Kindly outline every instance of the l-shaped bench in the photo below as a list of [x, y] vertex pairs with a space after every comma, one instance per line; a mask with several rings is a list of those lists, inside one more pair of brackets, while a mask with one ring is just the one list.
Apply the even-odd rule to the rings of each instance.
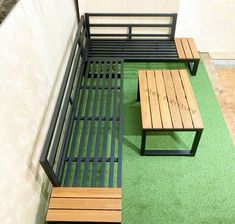
[[[120, 204], [121, 198], [122, 168], [122, 111], [123, 89], [123, 65], [124, 61], [139, 62], [184, 62], [188, 64], [192, 75], [196, 75], [199, 61], [199, 57], [193, 39], [181, 38], [183, 39], [174, 38], [177, 14], [95, 14], [87, 13], [81, 18], [57, 100], [40, 160], [42, 166], [54, 187], [47, 214], [47, 222], [96, 222], [121, 223], [121, 208]], [[138, 28], [150, 28], [152, 33], [139, 33]], [[125, 23], [125, 19], [133, 21], [141, 21], [141, 23]], [[112, 28], [118, 29], [118, 33], [109, 33]], [[127, 33], [120, 33], [120, 29], [126, 28]], [[153, 19], [155, 23], [149, 23], [148, 19]], [[107, 23], [107, 19], [111, 19], [112, 23]], [[167, 33], [161, 33], [162, 28]], [[97, 20], [106, 22], [94, 22]]]

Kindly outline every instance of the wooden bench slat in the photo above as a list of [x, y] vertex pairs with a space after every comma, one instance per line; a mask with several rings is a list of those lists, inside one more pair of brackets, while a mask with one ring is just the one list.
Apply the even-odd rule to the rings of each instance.
[[83, 209], [92, 210], [90, 209], [97, 210], [121, 210], [121, 199], [95, 199], [91, 198], [87, 199], [81, 198], [51, 198], [50, 201], [49, 205], [49, 209]]
[[183, 48], [180, 38], [175, 38], [175, 43], [177, 52], [180, 59], [185, 59], [186, 58]]
[[188, 76], [187, 71], [183, 70], [180, 70], [180, 75], [183, 85], [186, 97], [187, 97], [187, 101], [189, 106], [189, 111], [190, 111], [193, 123], [195, 129], [203, 129], [203, 125], [200, 114], [197, 104], [190, 81]]
[[173, 126], [173, 128], [177, 128], [179, 129], [183, 127], [180, 113], [177, 101], [175, 94], [175, 92], [170, 70], [164, 70], [163, 72], [163, 76], [164, 78], [166, 91], [168, 103], [169, 105], [171, 115]]
[[151, 116], [150, 105], [148, 91], [147, 80], [146, 76], [146, 72], [142, 70], [140, 70], [139, 73], [139, 84], [140, 90], [139, 88], [140, 94], [141, 109], [142, 121], [142, 128], [145, 129], [151, 129], [152, 127]]
[[155, 76], [154, 71], [148, 70], [147, 73], [148, 89], [150, 90], [148, 91], [150, 102], [150, 107], [151, 111], [152, 125], [153, 128], [162, 128], [161, 118], [159, 106], [157, 90], [156, 85]]
[[188, 43], [187, 38], [181, 38], [181, 40], [185, 54], [186, 58], [189, 59], [193, 59], [193, 55], [192, 54]]
[[64, 198], [68, 197], [73, 198], [121, 198], [122, 196], [122, 192], [121, 188], [89, 188], [71, 187], [54, 187], [52, 191], [51, 197], [55, 197]]
[[161, 70], [155, 70], [155, 76], [157, 87], [159, 99], [160, 110], [161, 114], [162, 122], [163, 129], [168, 129], [172, 128], [172, 123], [169, 108], [168, 103], [166, 98], [166, 94], [164, 82], [163, 75]]
[[188, 39], [188, 43], [189, 45], [194, 59], [200, 59], [200, 57], [197, 49], [193, 38], [188, 38], [187, 41]]
[[191, 116], [189, 110], [187, 101], [185, 97], [185, 93], [182, 85], [180, 75], [178, 70], [173, 70], [171, 71], [172, 75], [173, 83], [176, 90], [177, 90], [176, 93], [177, 100], [179, 107], [184, 128], [189, 128], [187, 129], [193, 128], [193, 125]]
[[120, 223], [121, 221], [121, 211], [116, 211], [96, 210], [67, 210], [49, 209], [47, 215], [46, 219], [47, 221], [70, 222], [101, 222]]

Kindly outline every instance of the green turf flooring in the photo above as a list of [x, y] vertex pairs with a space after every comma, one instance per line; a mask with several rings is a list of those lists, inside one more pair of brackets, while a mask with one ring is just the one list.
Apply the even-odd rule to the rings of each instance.
[[[198, 150], [195, 157], [141, 157], [139, 153], [141, 137], [141, 127], [140, 104], [136, 101], [137, 79], [137, 73], [138, 69], [162, 69], [185, 68], [183, 64], [177, 64], [167, 63], [163, 64], [155, 63], [125, 63], [124, 70], [124, 96], [123, 127], [123, 223], [144, 224], [158, 223], [181, 224], [212, 223], [210, 224], [224, 223], [229, 224], [235, 223], [235, 148], [233, 145], [206, 71], [202, 62], [200, 64], [197, 76], [190, 77], [191, 81], [198, 103], [204, 125], [204, 130]], [[181, 148], [190, 147], [193, 135], [190, 133], [184, 134], [180, 133], [162, 134], [156, 135], [147, 136], [147, 147], [176, 148]]]

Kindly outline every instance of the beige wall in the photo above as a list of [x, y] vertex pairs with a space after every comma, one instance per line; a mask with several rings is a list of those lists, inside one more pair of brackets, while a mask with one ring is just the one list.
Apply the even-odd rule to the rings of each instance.
[[[0, 26], [0, 105], [0, 140], [1, 146], [0, 169], [1, 173], [0, 190], [0, 223], [9, 224], [23, 224], [42, 223], [46, 202], [48, 183], [46, 178], [39, 165], [38, 161], [50, 117], [50, 113], [45, 119], [44, 116], [56, 80], [59, 82], [63, 73], [65, 63], [61, 64], [65, 56], [65, 62], [67, 57], [66, 50], [71, 47], [71, 43], [70, 39], [75, 23], [75, 14], [73, 1], [61, 0], [20, 0], [6, 20]], [[43, 119], [48, 121], [41, 127]]]
[[142, 13], [147, 12], [178, 12], [179, 0], [163, 0], [159, 1], [153, 0], [147, 0], [143, 1], [137, 0], [121, 0], [117, 1], [109, 0], [111, 1], [103, 0], [79, 0], [80, 8], [80, 13], [89, 12], [129, 12], [131, 13], [138, 12]]
[[176, 34], [178, 36], [193, 36], [200, 51], [206, 52], [210, 53], [212, 57], [216, 58], [235, 59], [235, 27], [234, 23], [235, 1], [233, 0], [211, 0], [207, 1], [201, 0], [181, 0], [180, 2], [177, 27]]

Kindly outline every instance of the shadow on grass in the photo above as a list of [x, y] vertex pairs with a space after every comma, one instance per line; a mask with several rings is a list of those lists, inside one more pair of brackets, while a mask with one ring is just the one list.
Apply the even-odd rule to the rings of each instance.
[[133, 100], [130, 102], [128, 102], [124, 104], [123, 115], [123, 134], [126, 135], [141, 135], [142, 127], [141, 123], [141, 119], [140, 104], [137, 102]]

